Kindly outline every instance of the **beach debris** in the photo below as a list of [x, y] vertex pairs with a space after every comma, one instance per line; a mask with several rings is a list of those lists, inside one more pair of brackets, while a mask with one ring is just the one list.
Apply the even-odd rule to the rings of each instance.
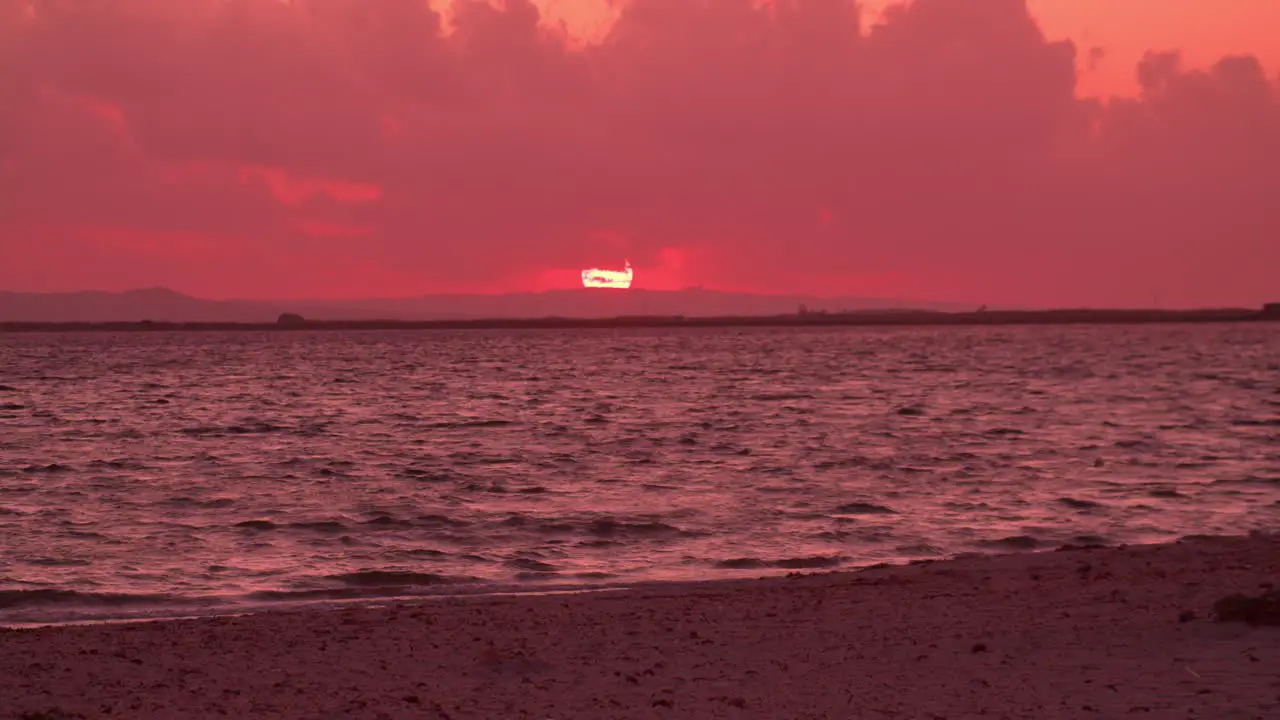
[[1280, 590], [1270, 589], [1257, 596], [1250, 596], [1242, 594], [1235, 594], [1224, 597], [1216, 602], [1213, 609], [1218, 622], [1242, 622], [1252, 626], [1280, 626]]

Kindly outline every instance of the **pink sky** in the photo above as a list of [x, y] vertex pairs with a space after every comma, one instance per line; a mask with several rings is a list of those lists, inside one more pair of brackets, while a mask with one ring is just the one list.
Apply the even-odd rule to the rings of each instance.
[[530, 0], [436, 2], [437, 13], [421, 0], [125, 0], [89, 4], [0, 0], [0, 289], [43, 291], [164, 286], [207, 297], [341, 297], [573, 287], [581, 267], [635, 265], [635, 287], [684, 287], [888, 296], [1019, 305], [1254, 305], [1280, 297], [1280, 4], [1271, 0], [916, 0], [905, 5], [884, 0], [651, 0]]

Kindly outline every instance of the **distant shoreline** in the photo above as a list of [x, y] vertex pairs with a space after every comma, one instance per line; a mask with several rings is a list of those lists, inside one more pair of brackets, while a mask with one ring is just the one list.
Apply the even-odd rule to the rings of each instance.
[[1055, 325], [1096, 324], [1225, 323], [1280, 321], [1280, 307], [1269, 305], [1262, 309], [1129, 310], [1113, 309], [1066, 309], [1058, 310], [953, 312], [931, 311], [868, 311], [848, 313], [813, 312], [802, 314], [759, 316], [686, 317], [680, 316], [623, 316], [608, 318], [573, 318], [565, 317], [411, 321], [407, 320], [310, 320], [288, 315], [273, 323], [133, 321], [111, 322], [0, 322], [0, 333], [67, 332], [226, 331], [373, 330], [488, 330], [567, 329], [806, 327]]

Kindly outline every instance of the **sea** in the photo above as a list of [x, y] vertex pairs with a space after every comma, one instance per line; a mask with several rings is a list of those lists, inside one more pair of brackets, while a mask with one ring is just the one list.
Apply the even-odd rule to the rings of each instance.
[[1068, 545], [1152, 543], [1197, 534], [1235, 534], [1280, 529], [1280, 324], [840, 328], [34, 333], [0, 334], [0, 625], [213, 614], [468, 593], [547, 592], [848, 569], [980, 553], [1049, 551]]

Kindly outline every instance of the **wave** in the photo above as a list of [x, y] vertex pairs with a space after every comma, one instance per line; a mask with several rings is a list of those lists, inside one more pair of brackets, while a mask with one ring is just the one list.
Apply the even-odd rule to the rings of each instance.
[[551, 573], [558, 572], [560, 568], [552, 564], [537, 560], [528, 558], [518, 558], [512, 560], [506, 561], [506, 565], [526, 571], [541, 573]]
[[186, 496], [179, 496], [166, 499], [159, 503], [167, 506], [212, 509], [230, 507], [236, 504], [235, 500], [231, 498], [216, 498], [204, 500]]
[[1007, 550], [1032, 550], [1041, 547], [1041, 542], [1035, 538], [1027, 535], [1017, 535], [996, 539], [979, 541], [978, 545], [988, 548]]
[[763, 569], [767, 568], [784, 569], [813, 569], [837, 567], [846, 560], [841, 556], [812, 556], [771, 560], [766, 560], [758, 558], [738, 558], [718, 561], [714, 563], [715, 567], [725, 569]]
[[440, 483], [449, 482], [466, 479], [464, 475], [448, 470], [426, 469], [410, 467], [400, 470], [400, 473], [407, 478], [422, 482], [436, 482]]
[[288, 591], [272, 590], [255, 591], [248, 594], [245, 599], [252, 601], [273, 602], [299, 602], [321, 600], [352, 600], [368, 598], [386, 597], [409, 594], [404, 592], [392, 593], [377, 589], [347, 588], [336, 588], [334, 589], [323, 589]]
[[91, 561], [83, 559], [75, 558], [43, 557], [34, 557], [23, 560], [24, 563], [29, 565], [51, 567], [88, 567], [92, 565]]
[[192, 598], [161, 594], [93, 593], [61, 589], [41, 588], [26, 590], [0, 590], [0, 609], [57, 605], [79, 605], [119, 607], [148, 605], [187, 604], [194, 602]]
[[586, 532], [596, 536], [609, 537], [619, 535], [635, 535], [650, 536], [661, 535], [686, 536], [692, 534], [680, 528], [666, 523], [656, 521], [640, 522], [629, 522], [621, 521], [611, 518], [602, 518], [593, 521], [585, 528]]
[[503, 427], [518, 425], [521, 424], [516, 421], [500, 420], [494, 420], [475, 420], [438, 422], [426, 424], [422, 427], [429, 429], [469, 429]]
[[412, 526], [411, 522], [393, 517], [389, 515], [382, 514], [377, 516], [362, 523], [364, 526], [387, 527], [403, 527]]
[[1059, 497], [1057, 502], [1067, 507], [1078, 510], [1085, 511], [1097, 509], [1103, 507], [1102, 503], [1088, 500], [1084, 500], [1068, 497]]
[[273, 530], [279, 527], [276, 523], [264, 520], [250, 520], [236, 523], [235, 527], [257, 530]]
[[837, 507], [835, 511], [837, 514], [852, 515], [867, 515], [898, 514], [895, 510], [886, 506], [862, 502], [854, 502]]
[[470, 526], [470, 522], [453, 518], [440, 514], [428, 514], [426, 515], [420, 515], [415, 518], [417, 522], [427, 525], [449, 527], [459, 527]]
[[1280, 427], [1280, 418], [1268, 418], [1266, 419], [1238, 419], [1231, 422], [1232, 425], [1243, 427]]
[[110, 460], [94, 459], [88, 463], [88, 468], [101, 469], [142, 471], [150, 469], [150, 467], [140, 462], [127, 459], [120, 459]]
[[75, 469], [70, 466], [57, 463], [52, 463], [45, 465], [32, 465], [23, 468], [23, 472], [30, 474], [57, 473], [69, 472]]
[[777, 393], [762, 393], [749, 396], [747, 400], [767, 402], [779, 402], [799, 400], [809, 400], [816, 399], [814, 395], [807, 393], [792, 393], [781, 392]]
[[366, 570], [325, 576], [325, 579], [336, 581], [348, 586], [365, 588], [378, 587], [427, 586], [434, 585], [454, 584], [476, 580], [472, 578], [456, 577], [432, 573], [425, 573], [409, 571], [377, 570]]
[[295, 522], [280, 524], [267, 520], [249, 520], [236, 523], [235, 527], [261, 531], [268, 531], [280, 529], [292, 529], [325, 532], [341, 532], [347, 530], [347, 526], [339, 522], [333, 521]]
[[556, 580], [562, 578], [558, 572], [550, 571], [525, 571], [515, 574], [515, 580], [519, 582], [543, 582]]
[[238, 424], [226, 426], [198, 426], [183, 428], [178, 432], [186, 435], [196, 437], [215, 437], [235, 435], [263, 434], [287, 430], [287, 427], [264, 422], [255, 422], [244, 424]]
[[628, 520], [608, 516], [586, 519], [559, 519], [537, 518], [518, 513], [513, 513], [498, 523], [502, 527], [526, 528], [535, 533], [543, 535], [588, 535], [599, 538], [654, 537], [697, 537], [704, 533], [686, 530], [671, 524], [647, 518]]
[[1251, 485], [1255, 484], [1264, 485], [1280, 485], [1280, 474], [1274, 477], [1255, 475], [1250, 474], [1237, 479], [1220, 479], [1213, 481], [1213, 485], [1223, 485], [1240, 484]]

